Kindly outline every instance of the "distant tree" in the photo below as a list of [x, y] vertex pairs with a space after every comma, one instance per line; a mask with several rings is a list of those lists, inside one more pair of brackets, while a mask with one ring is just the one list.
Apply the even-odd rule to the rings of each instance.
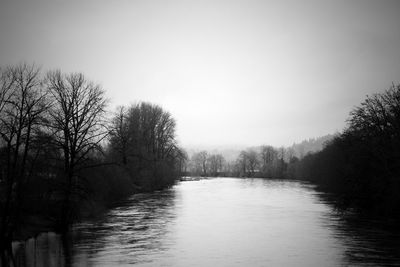
[[299, 158], [295, 157], [297, 156], [292, 156], [289, 161], [287, 165], [287, 173], [286, 177], [288, 178], [292, 178], [293, 179], [296, 175], [298, 171]]
[[222, 154], [217, 154], [216, 156], [216, 160], [218, 168], [217, 170], [218, 172], [222, 172], [224, 171], [224, 167], [226, 163], [226, 161]]
[[285, 157], [284, 155], [284, 161], [286, 162], [290, 162], [290, 161], [294, 156], [295, 158], [296, 153], [293, 147], [289, 147], [284, 149], [285, 153], [284, 152]]
[[286, 155], [288, 156], [285, 158], [286, 162], [290, 160], [291, 156], [295, 156], [299, 158], [300, 159], [304, 157], [307, 154], [311, 152], [317, 152], [322, 150], [329, 141], [333, 140], [333, 139], [338, 133], [334, 135], [330, 134], [316, 138], [311, 138], [307, 140], [303, 140], [302, 142], [293, 144], [293, 145], [287, 148], [291, 155]]
[[191, 175], [200, 176], [202, 173], [202, 163], [200, 158], [198, 154], [199, 153], [195, 153], [190, 157], [189, 166], [189, 167]]
[[181, 149], [180, 152], [180, 154], [178, 158], [178, 166], [181, 175], [187, 175], [188, 169], [188, 164], [189, 158], [188, 154], [185, 150]]
[[258, 155], [256, 151], [252, 149], [251, 149], [247, 151], [247, 157], [248, 169], [250, 177], [254, 177], [256, 172], [259, 165]]
[[202, 151], [200, 152], [199, 153], [199, 157], [201, 161], [202, 171], [204, 176], [207, 176], [208, 172], [208, 164], [207, 166], [208, 160], [207, 162], [208, 158], [208, 153], [206, 151]]
[[245, 150], [241, 151], [236, 161], [236, 169], [240, 177], [241, 176], [248, 176], [249, 164], [248, 155], [247, 151], [243, 151]]
[[286, 175], [286, 171], [287, 165], [285, 159], [286, 156], [287, 158], [287, 152], [284, 147], [282, 147], [278, 149], [278, 159], [276, 165], [275, 175], [273, 175], [277, 178], [284, 178]]
[[272, 170], [274, 162], [276, 162], [277, 156], [277, 151], [271, 146], [263, 146], [262, 145], [260, 154], [261, 158], [261, 170], [263, 173], [263, 175], [268, 177], [272, 176]]
[[202, 176], [207, 176], [208, 172], [208, 155], [207, 151], [201, 151], [196, 153], [192, 155], [192, 160], [194, 167], [194, 172], [198, 173], [199, 171]]
[[209, 166], [210, 170], [210, 174], [213, 176], [217, 176], [220, 172], [222, 172], [223, 165], [225, 161], [222, 155], [220, 154], [213, 154], [208, 157]]

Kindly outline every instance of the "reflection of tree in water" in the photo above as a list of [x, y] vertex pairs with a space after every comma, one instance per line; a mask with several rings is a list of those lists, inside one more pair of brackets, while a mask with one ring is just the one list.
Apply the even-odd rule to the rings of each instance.
[[323, 202], [333, 207], [335, 213], [326, 215], [323, 219], [324, 225], [330, 228], [334, 231], [335, 238], [339, 241], [344, 249], [343, 261], [343, 265], [358, 266], [399, 266], [400, 258], [400, 230], [394, 223], [387, 219], [383, 218], [374, 218], [350, 212], [346, 212], [340, 209], [340, 205], [335, 204], [333, 198], [326, 194], [321, 193], [317, 193]]
[[43, 233], [36, 238], [32, 238], [24, 242], [14, 242], [13, 247], [16, 266], [44, 266], [42, 267], [51, 266], [70, 266], [68, 264], [67, 257], [64, 256], [64, 245], [63, 238], [61, 235], [53, 233]]
[[174, 219], [176, 215], [175, 206], [175, 193], [174, 188], [147, 194], [138, 194], [114, 208], [100, 218], [82, 223], [76, 225], [71, 233], [65, 236], [52, 233], [46, 233], [22, 243], [15, 243], [15, 256], [18, 266], [92, 266], [100, 262], [110, 266], [114, 263], [134, 263], [143, 261], [142, 256], [147, 255], [165, 250], [169, 244], [165, 243], [163, 238], [168, 233], [168, 226]]
[[139, 194], [107, 213], [100, 221], [94, 222], [88, 222], [83, 224], [77, 225], [74, 235], [74, 255], [81, 253], [83, 251], [90, 253], [89, 259], [95, 256], [96, 260], [113, 261], [131, 263], [141, 261], [141, 256], [154, 252], [158, 252], [167, 248], [163, 238], [166, 234], [168, 230], [167, 226], [175, 218], [176, 214], [174, 205], [175, 191], [171, 189], [149, 194]]
[[[176, 188], [149, 194], [139, 194], [113, 208], [101, 218], [76, 225], [72, 234], [63, 239], [58, 235], [52, 234], [42, 235], [23, 244], [16, 250], [18, 266], [107, 266], [126, 265], [136, 263], [144, 263], [150, 259], [157, 261], [157, 257], [163, 257], [169, 253], [167, 250], [175, 245], [173, 238], [175, 227], [174, 223], [176, 218], [181, 213], [180, 204], [185, 199], [180, 197], [180, 189]], [[400, 231], [395, 229], [383, 220], [361, 219], [353, 214], [336, 212], [334, 206], [326, 194], [316, 191], [314, 186], [308, 184], [296, 183], [293, 190], [297, 190], [301, 193], [306, 191], [315, 196], [316, 200], [324, 203], [323, 209], [316, 208], [318, 216], [322, 216], [320, 223], [329, 235], [335, 239], [332, 249], [342, 252], [341, 256], [338, 260], [337, 265], [350, 266], [395, 266], [400, 262]], [[282, 189], [290, 188], [290, 182], [286, 181], [273, 182], [265, 180], [263, 184], [276, 188], [278, 192], [283, 193]], [[250, 187], [259, 180], [246, 180], [245, 187]], [[331, 208], [325, 208], [327, 203]]]
[[399, 266], [400, 260], [400, 231], [393, 225], [388, 224], [384, 219], [380, 220], [373, 220], [369, 218], [357, 218], [353, 216], [344, 219], [343, 229], [337, 228], [348, 238], [344, 238], [344, 242], [348, 248], [345, 255], [345, 261], [354, 264], [367, 264], [375, 266]]

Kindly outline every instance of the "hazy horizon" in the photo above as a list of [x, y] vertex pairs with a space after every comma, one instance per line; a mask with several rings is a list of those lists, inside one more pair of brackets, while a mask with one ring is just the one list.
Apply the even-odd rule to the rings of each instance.
[[111, 107], [143, 101], [159, 104], [176, 118], [178, 139], [184, 147], [215, 147], [271, 145], [276, 146], [287, 146], [306, 139], [335, 133], [344, 129], [349, 112], [369, 94], [385, 90], [394, 82], [399, 82], [400, 70], [400, 1], [140, 1], [107, 1], [103, 0], [71, 1], [40, 0], [36, 1], [7, 1], [0, 2], [0, 66], [11, 65], [24, 61], [41, 65], [44, 70], [59, 68], [66, 72], [82, 72], [90, 79], [102, 84], [112, 102]]

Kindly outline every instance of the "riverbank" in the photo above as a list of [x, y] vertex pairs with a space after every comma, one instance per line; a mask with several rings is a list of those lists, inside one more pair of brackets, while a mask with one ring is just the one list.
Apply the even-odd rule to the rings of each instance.
[[[107, 212], [123, 203], [128, 199], [137, 194], [148, 193], [169, 188], [174, 184], [166, 184], [161, 188], [156, 188], [152, 190], [134, 184], [131, 177], [119, 167], [101, 166], [96, 169], [91, 171], [92, 176], [86, 179], [86, 184], [88, 193], [85, 198], [81, 198], [78, 205], [76, 205], [76, 218], [73, 223], [78, 223], [87, 220], [95, 220], [102, 217]], [[58, 206], [56, 202], [50, 200], [43, 202], [30, 202], [31, 209], [27, 210], [22, 216], [22, 224], [18, 232], [14, 232], [13, 241], [22, 241], [36, 237], [40, 234], [46, 232], [57, 232], [58, 227], [57, 222]]]
[[[54, 218], [43, 215], [33, 214], [27, 214], [22, 216], [23, 218], [23, 225], [20, 227], [18, 232], [14, 233], [13, 241], [22, 241], [27, 240], [31, 238], [35, 238], [42, 233], [49, 232], [57, 232], [58, 227]], [[105, 213], [111, 209], [118, 205], [118, 203], [130, 197], [129, 195], [109, 203], [95, 202], [82, 202], [81, 208], [79, 212], [79, 218], [76, 222], [99, 218]], [[139, 192], [132, 192], [132, 195], [137, 193]]]

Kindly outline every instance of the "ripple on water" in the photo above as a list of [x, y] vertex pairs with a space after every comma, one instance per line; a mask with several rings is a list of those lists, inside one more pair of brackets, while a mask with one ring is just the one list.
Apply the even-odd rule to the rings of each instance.
[[41, 235], [36, 239], [14, 245], [22, 266], [127, 266], [133, 264], [137, 266], [349, 266], [398, 266], [400, 261], [400, 236], [398, 231], [380, 226], [380, 221], [360, 220], [338, 213], [325, 195], [317, 191], [313, 185], [296, 181], [288, 181], [253, 179], [220, 178], [179, 183], [171, 189], [148, 194], [138, 194], [109, 211], [104, 217], [98, 220], [84, 222], [76, 225], [72, 234], [65, 243], [60, 236], [52, 233]]

